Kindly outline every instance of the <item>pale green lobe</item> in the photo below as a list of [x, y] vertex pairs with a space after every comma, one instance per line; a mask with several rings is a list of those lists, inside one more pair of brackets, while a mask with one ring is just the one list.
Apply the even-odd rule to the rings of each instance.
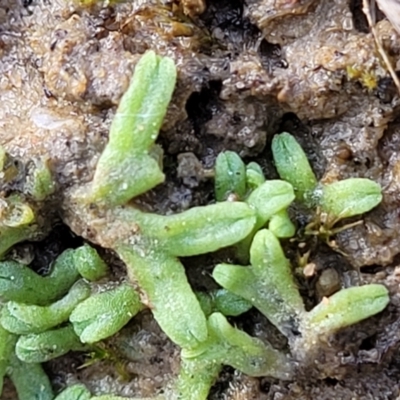
[[293, 187], [289, 183], [279, 180], [269, 180], [261, 185], [249, 195], [246, 201], [255, 211], [257, 215], [257, 227], [262, 227], [274, 215], [280, 211], [287, 208], [291, 204], [295, 197]]
[[79, 277], [79, 275], [72, 261], [73, 250], [67, 250], [57, 258], [49, 275], [42, 277], [29, 268], [23, 265], [13, 261], [5, 261], [0, 263], [0, 294], [4, 299], [28, 304], [47, 305], [63, 296]]
[[176, 82], [176, 68], [172, 59], [159, 57], [152, 51], [148, 51], [140, 60], [136, 66], [130, 86], [122, 98], [110, 128], [109, 141], [98, 162], [96, 169], [92, 187], [92, 192], [88, 200], [99, 202], [110, 205], [122, 204], [152, 188], [164, 180], [164, 176], [156, 160], [149, 155], [157, 137], [167, 110]]
[[[291, 364], [284, 354], [274, 349], [269, 345], [256, 338], [250, 336], [244, 332], [230, 325], [224, 316], [219, 313], [215, 313], [208, 319], [208, 325], [209, 329], [220, 341], [221, 355], [223, 360], [223, 364], [229, 365], [250, 376], [270, 376], [282, 379], [289, 379], [292, 372]], [[216, 355], [220, 352], [216, 350]]]
[[377, 284], [371, 284], [362, 286], [344, 289], [336, 293], [318, 305], [311, 311], [307, 315], [303, 323], [303, 329], [310, 330], [316, 334], [330, 334], [340, 329], [356, 323], [374, 315], [380, 312], [386, 307], [389, 302], [389, 296], [388, 291], [383, 285]]
[[132, 79], [131, 84], [121, 100], [116, 114], [112, 122], [110, 133], [110, 141], [118, 150], [123, 151], [128, 154], [127, 148], [138, 154], [145, 152], [154, 144], [165, 115], [175, 87], [177, 71], [174, 62], [171, 58], [157, 56], [154, 51], [149, 51], [144, 54], [136, 65], [134, 75]]
[[[120, 153], [114, 152], [109, 156], [105, 150], [100, 160], [110, 166], [110, 170], [106, 172], [101, 164], [95, 170], [100, 171], [99, 174], [95, 174], [96, 179], [93, 183], [93, 195], [89, 199], [90, 201], [97, 202], [111, 206], [123, 204], [127, 202], [131, 199], [149, 190], [164, 181], [164, 175], [160, 170], [158, 162], [152, 158], [146, 155], [138, 155], [132, 154], [120, 159]], [[99, 177], [100, 172], [103, 174]]]
[[2, 213], [0, 220], [0, 258], [15, 244], [33, 237], [38, 228], [35, 222], [35, 215], [33, 210], [29, 204], [23, 201], [20, 197], [15, 195], [9, 197], [5, 200], [6, 206]]
[[178, 377], [175, 383], [174, 394], [170, 396], [171, 399], [200, 400], [207, 400], [210, 389], [217, 379], [223, 365], [218, 362], [206, 362], [202, 359], [199, 360], [195, 359], [187, 359], [183, 358], [181, 361], [180, 370]]
[[80, 342], [79, 338], [75, 333], [72, 326], [68, 324], [68, 326], [52, 330], [49, 330], [38, 334], [22, 335], [18, 340], [15, 348], [17, 357], [22, 361], [29, 363], [42, 363], [61, 356], [72, 350], [79, 351], [84, 350], [85, 346]]
[[257, 173], [258, 175], [263, 177], [263, 183], [265, 180], [265, 176], [263, 171], [260, 165], [256, 162], [251, 162], [246, 165], [246, 172], [249, 171], [253, 171]]
[[265, 182], [265, 176], [260, 165], [255, 162], [250, 162], [246, 167], [246, 186], [248, 190], [252, 191], [259, 187], [260, 186]]
[[35, 219], [34, 213], [32, 209], [28, 204], [24, 202], [17, 196], [14, 196], [7, 199], [7, 206], [6, 210], [2, 214], [1, 221], [1, 225], [11, 228], [16, 228], [29, 225], [33, 223]]
[[10, 359], [14, 351], [16, 341], [18, 337], [9, 332], [0, 325], [0, 397], [3, 389], [3, 380], [8, 368]]
[[164, 217], [163, 234], [159, 236], [160, 240], [165, 240], [164, 244], [165, 251], [172, 255], [179, 256], [188, 256], [209, 253], [236, 243], [246, 236], [252, 230], [256, 219], [253, 210], [243, 203], [227, 202], [220, 203], [203, 207], [196, 207], [176, 215], [169, 217]]
[[247, 236], [255, 224], [255, 213], [248, 205], [238, 202], [223, 202], [201, 207], [195, 207], [178, 214], [166, 216], [144, 213], [131, 207], [121, 211], [121, 218], [140, 227], [140, 235], [155, 247], [172, 256], [189, 256], [207, 253], [232, 245]]
[[39, 363], [26, 363], [20, 360], [17, 356], [13, 355], [10, 362], [10, 367], [8, 370], [8, 374], [16, 389], [18, 396], [18, 400], [53, 400], [54, 396], [49, 379]]
[[81, 276], [86, 279], [90, 281], [96, 281], [106, 276], [108, 272], [108, 267], [106, 263], [102, 260], [95, 249], [87, 244], [86, 244], [74, 250], [74, 263]]
[[23, 241], [31, 238], [37, 230], [37, 227], [34, 225], [29, 225], [17, 227], [11, 227], [5, 226], [0, 224], [0, 258], [2, 258], [11, 247], [16, 244]]
[[268, 228], [276, 237], [281, 238], [290, 238], [294, 236], [296, 232], [296, 228], [289, 216], [286, 208], [273, 215], [269, 222]]
[[208, 320], [208, 326], [209, 334], [207, 340], [195, 348], [182, 350], [182, 359], [192, 360], [200, 363], [212, 365], [229, 365], [250, 376], [270, 376], [283, 379], [287, 379], [291, 376], [292, 369], [289, 361], [284, 354], [274, 349], [268, 345], [238, 329], [231, 326], [223, 315], [219, 313], [213, 313]]
[[368, 179], [362, 178], [351, 178], [322, 186], [322, 196], [320, 200], [321, 209], [330, 216], [339, 219], [346, 218], [362, 214], [371, 210], [381, 202], [382, 198], [382, 191], [380, 185]]
[[127, 266], [129, 277], [137, 282], [146, 295], [153, 314], [161, 328], [172, 341], [182, 347], [192, 347], [207, 338], [207, 329], [205, 316], [196, 297], [189, 284], [182, 264], [175, 258], [153, 248], [141, 249], [133, 246], [121, 245], [115, 249]]
[[266, 229], [258, 232], [253, 241], [250, 251], [250, 260], [254, 273], [264, 284], [264, 288], [269, 294], [269, 299], [272, 308], [277, 307], [272, 319], [272, 315], [268, 316], [272, 322], [285, 321], [288, 317], [293, 318], [300, 312], [304, 311], [304, 307], [303, 302], [296, 285], [294, 281], [292, 269], [289, 260], [286, 258], [279, 241], [273, 233]]
[[231, 292], [247, 300], [257, 308], [262, 307], [266, 300], [263, 292], [261, 292], [261, 296], [257, 295], [260, 288], [256, 276], [254, 275], [251, 267], [247, 267], [222, 263], [215, 266], [213, 273], [213, 277], [217, 283]]
[[56, 396], [55, 400], [90, 400], [92, 397], [90, 391], [82, 384], [76, 384], [74, 385], [69, 387], [64, 390], [59, 394]]
[[285, 132], [278, 135], [275, 135], [272, 141], [272, 151], [275, 165], [281, 179], [291, 183], [295, 191], [297, 200], [302, 201], [309, 202], [311, 193], [315, 189], [317, 182], [314, 172], [312, 170], [306, 155], [298, 142], [291, 134]]
[[213, 297], [211, 294], [204, 292], [195, 292], [195, 294], [198, 300], [202, 310], [206, 317], [210, 315], [214, 312], [214, 308], [215, 306]]
[[243, 298], [225, 289], [218, 289], [208, 293], [204, 292], [196, 292], [196, 296], [199, 302], [204, 313], [207, 317], [214, 312], [219, 312], [226, 316], [238, 316], [247, 311], [252, 307], [252, 304]]
[[109, 337], [115, 334], [124, 326], [128, 323], [130, 319], [143, 309], [138, 293], [134, 289], [131, 285], [125, 283], [113, 289], [93, 295], [82, 302], [76, 307], [70, 316], [70, 320], [73, 325], [75, 331], [83, 343], [94, 343]]
[[237, 245], [237, 255], [239, 260], [244, 264], [248, 262], [249, 254], [249, 250], [253, 239], [258, 230], [264, 227], [269, 220], [276, 214], [282, 210], [286, 209], [291, 204], [295, 197], [294, 191], [290, 183], [279, 180], [271, 180], [265, 182], [252, 192], [246, 200], [246, 202], [254, 211], [257, 218], [255, 226], [247, 237]]
[[54, 180], [48, 164], [48, 160], [42, 160], [36, 161], [32, 172], [28, 177], [27, 182], [25, 186], [26, 191], [32, 196], [34, 200], [38, 201], [42, 201], [54, 192], [56, 188]]
[[250, 251], [251, 267], [245, 267], [227, 264], [218, 264], [213, 271], [213, 278], [223, 287], [247, 300], [257, 308], [283, 333], [289, 337], [298, 329], [299, 320], [304, 312], [304, 306], [300, 295], [293, 278], [290, 264], [284, 254], [277, 238], [269, 230], [261, 230], [255, 235]]
[[88, 284], [81, 279], [73, 285], [67, 295], [60, 300], [47, 306], [40, 306], [32, 305], [11, 301], [5, 304], [0, 313], [0, 324], [9, 331], [17, 334], [24, 335], [32, 333], [39, 333], [55, 327], [68, 320], [69, 316], [76, 306], [90, 295], [91, 290]]
[[245, 165], [240, 157], [237, 153], [230, 151], [226, 151], [219, 154], [216, 160], [215, 169], [215, 196], [217, 201], [225, 201], [232, 194], [236, 195], [239, 199], [243, 199], [246, 193], [246, 170]]
[[247, 311], [252, 307], [252, 304], [243, 298], [225, 289], [220, 289], [211, 293], [214, 301], [215, 306], [215, 310], [221, 313], [226, 316], [238, 316]]

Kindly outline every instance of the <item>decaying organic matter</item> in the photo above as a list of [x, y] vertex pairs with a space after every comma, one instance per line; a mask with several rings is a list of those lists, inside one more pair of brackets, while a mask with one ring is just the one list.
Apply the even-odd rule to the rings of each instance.
[[[3, 168], [1, 191], [8, 204], [1, 204], [1, 213], [10, 217], [0, 228], [10, 239], [2, 253], [23, 235], [26, 241], [14, 247], [7, 257], [44, 275], [64, 249], [81, 247], [81, 238], [100, 245], [99, 251], [111, 269], [103, 290], [113, 291], [125, 275], [123, 263], [108, 249], [132, 235], [131, 217], [146, 227], [149, 213], [160, 213], [160, 221], [174, 220], [180, 211], [189, 216], [191, 208], [213, 203], [212, 185], [206, 173], [192, 177], [190, 186], [176, 176], [177, 157], [184, 152], [194, 154], [206, 171], [211, 169], [219, 152], [229, 149], [245, 157], [248, 182], [253, 189], [263, 181], [256, 166], [249, 161], [257, 161], [268, 179], [278, 177], [271, 158], [271, 140], [275, 134], [286, 131], [294, 135], [307, 154], [318, 180], [326, 185], [349, 178], [369, 178], [383, 188], [383, 202], [361, 218], [362, 222], [335, 235], [331, 249], [316, 238], [298, 236], [298, 242], [284, 241], [282, 247], [296, 269], [296, 281], [306, 310], [312, 310], [320, 302], [315, 291], [322, 271], [331, 267], [338, 272], [341, 288], [383, 282], [390, 292], [391, 303], [383, 313], [321, 340], [321, 344], [294, 379], [286, 382], [269, 377], [252, 378], [224, 368], [210, 394], [210, 399], [247, 398], [263, 399], [354, 398], [392, 399], [398, 397], [399, 281], [397, 263], [400, 240], [398, 232], [399, 155], [398, 96], [380, 59], [362, 13], [360, 1], [274, 1], [270, 0], [186, 2], [136, 1], [86, 5], [70, 1], [33, 2], [0, 0], [0, 143], [6, 151], [0, 155]], [[100, 210], [77, 207], [75, 194], [91, 183], [99, 160], [107, 142], [111, 121], [140, 56], [148, 49], [172, 58], [177, 66], [177, 84], [157, 142], [164, 152], [165, 183], [133, 200], [142, 211], [139, 216], [122, 210], [96, 215]], [[94, 353], [92, 362], [73, 352], [45, 365], [56, 390], [81, 380], [93, 394], [114, 393], [121, 396], [153, 397], [178, 374], [179, 352], [160, 329], [148, 311], [144, 311]], [[154, 261], [176, 262], [168, 256], [183, 256], [182, 264], [195, 291], [207, 292], [217, 287], [209, 276], [216, 263], [232, 263], [232, 253], [223, 251], [203, 256], [186, 248], [177, 254], [154, 254]], [[270, 344], [280, 351], [287, 351], [286, 339], [255, 309], [231, 320], [237, 329]], [[377, 31], [395, 66], [399, 59], [398, 34], [388, 21], [378, 14]], [[309, 221], [301, 204], [285, 210], [284, 221], [293, 220], [301, 233]], [[212, 332], [230, 331], [216, 312], [206, 322]], [[302, 265], [315, 264], [313, 277], [304, 277]], [[131, 252], [122, 259], [138, 268]], [[236, 214], [245, 217], [247, 206], [241, 203]], [[217, 203], [214, 210], [211, 219], [221, 214]], [[128, 223], [115, 224], [117, 214]], [[23, 193], [24, 197], [9, 197], [10, 193]], [[151, 299], [141, 299], [151, 309]], [[150, 155], [160, 160], [159, 151]], [[63, 233], [66, 225], [73, 233]], [[77, 370], [84, 362], [90, 366]]]

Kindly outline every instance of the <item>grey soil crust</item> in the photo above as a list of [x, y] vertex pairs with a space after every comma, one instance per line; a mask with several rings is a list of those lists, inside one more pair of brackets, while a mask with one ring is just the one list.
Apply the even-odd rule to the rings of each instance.
[[[294, 272], [308, 309], [340, 288], [373, 282], [382, 283], [390, 290], [391, 302], [383, 313], [336, 334], [299, 369], [296, 381], [284, 382], [269, 378], [250, 378], [226, 366], [209, 395], [212, 400], [355, 399], [395, 399], [399, 397], [400, 367], [400, 264], [400, 102], [393, 85], [377, 54], [372, 36], [368, 31], [359, 0], [222, 0], [167, 2], [152, 0], [132, 0], [110, 6], [83, 7], [68, 0], [0, 0], [0, 144], [22, 165], [37, 156], [49, 159], [58, 184], [58, 191], [40, 210], [44, 230], [35, 241], [16, 246], [11, 257], [29, 257], [33, 268], [42, 272], [63, 249], [80, 245], [85, 240], [97, 245], [99, 241], [76, 216], [68, 193], [91, 180], [98, 158], [107, 141], [109, 125], [121, 96], [126, 90], [136, 62], [147, 49], [172, 57], [178, 66], [178, 83], [158, 140], [164, 151], [166, 182], [137, 200], [147, 209], [163, 215], [214, 202], [213, 185], [204, 170], [211, 169], [219, 152], [227, 149], [236, 151], [247, 161], [259, 161], [268, 177], [277, 178], [271, 159], [270, 144], [274, 134], [284, 131], [292, 133], [304, 148], [319, 179], [327, 182], [350, 177], [367, 177], [377, 182], [383, 187], [384, 199], [380, 206], [362, 218], [364, 222], [333, 237], [340, 253], [316, 239], [309, 240], [305, 249], [299, 250], [296, 243], [285, 243], [286, 252], [296, 266], [297, 253], [310, 250], [309, 262], [315, 264], [315, 274], [307, 278], [297, 267]], [[73, 353], [44, 365], [56, 391], [76, 381], [84, 382], [94, 394], [112, 393], [124, 396], [153, 396], [172, 380], [179, 370], [179, 351], [161, 331], [149, 312], [144, 311], [115, 337], [104, 343], [108, 358], [84, 368], [78, 368], [88, 360], [83, 353]], [[268, 341], [281, 350], [287, 349], [286, 339], [254, 309], [230, 321], [252, 335]], [[208, 290], [217, 286], [209, 275], [216, 263], [227, 258], [223, 252], [184, 260], [190, 282], [195, 289]], [[400, 39], [388, 21], [378, 12], [377, 31], [395, 66], [400, 64]], [[121, 279], [125, 273], [123, 263], [105, 249], [98, 249], [112, 267], [114, 280]], [[293, 208], [292, 213], [300, 230], [307, 222], [307, 214]], [[8, 381], [2, 399], [17, 399]], [[18, 180], [2, 191], [18, 189]]]

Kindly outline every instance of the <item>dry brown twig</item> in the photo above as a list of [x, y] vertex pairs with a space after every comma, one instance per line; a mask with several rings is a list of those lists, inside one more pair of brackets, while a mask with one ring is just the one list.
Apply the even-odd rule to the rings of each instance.
[[[386, 52], [383, 47], [379, 37], [378, 37], [374, 22], [371, 13], [371, 9], [370, 5], [369, 0], [363, 0], [363, 11], [367, 19], [370, 28], [374, 38], [378, 51], [382, 58], [400, 94], [400, 81], [392, 65]], [[400, 2], [397, 0], [377, 0], [378, 5], [379, 7], [393, 25], [400, 34]]]

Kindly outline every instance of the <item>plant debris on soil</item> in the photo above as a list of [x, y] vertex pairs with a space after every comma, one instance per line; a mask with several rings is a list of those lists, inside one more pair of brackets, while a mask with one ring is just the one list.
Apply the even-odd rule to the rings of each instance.
[[[17, 245], [10, 255], [17, 259], [26, 258], [37, 271], [43, 272], [64, 249], [80, 245], [83, 239], [97, 245], [96, 234], [88, 231], [74, 212], [74, 205], [68, 194], [91, 180], [99, 157], [107, 141], [110, 124], [120, 99], [127, 88], [135, 66], [141, 55], [149, 49], [173, 59], [178, 67], [178, 83], [158, 140], [164, 151], [166, 182], [137, 199], [148, 211], [169, 214], [214, 201], [213, 182], [206, 177], [220, 151], [233, 150], [249, 161], [258, 161], [269, 179], [278, 177], [272, 162], [270, 146], [273, 135], [286, 130], [295, 136], [306, 152], [318, 179], [325, 183], [352, 177], [365, 177], [379, 183], [383, 189], [383, 202], [363, 218], [363, 222], [334, 236], [338, 251], [319, 242], [312, 247], [309, 262], [313, 266], [309, 276], [298, 273], [299, 287], [308, 309], [340, 288], [367, 283], [382, 283], [390, 290], [391, 302], [385, 312], [337, 333], [299, 373], [295, 381], [285, 382], [270, 378], [250, 378], [226, 366], [211, 391], [209, 399], [275, 400], [288, 399], [396, 399], [400, 394], [400, 118], [400, 98], [375, 45], [359, 0], [183, 0], [179, 1], [135, 0], [107, 5], [100, 1], [88, 7], [69, 0], [0, 0], [0, 144], [17, 160], [25, 162], [38, 156], [48, 158], [59, 188], [41, 212], [44, 229], [34, 241]], [[166, 337], [148, 311], [144, 311], [116, 336], [104, 343], [106, 357], [81, 368], [87, 360], [83, 353], [71, 353], [44, 365], [56, 391], [78, 381], [85, 383], [93, 394], [111, 393], [123, 396], [154, 396], [170, 381], [179, 371], [179, 349]], [[279, 349], [285, 349], [286, 340], [260, 313], [253, 309], [231, 321], [252, 336], [267, 340]], [[184, 259], [190, 282], [195, 289], [212, 289], [216, 287], [210, 276], [212, 269], [224, 256], [223, 252]], [[396, 70], [400, 70], [400, 36], [383, 14], [377, 11], [376, 31]], [[98, 248], [117, 279], [125, 274], [123, 263], [113, 254]], [[1, 399], [14, 400], [16, 396], [9, 381]], [[293, 244], [287, 243], [286, 249], [295, 266], [296, 252]]]

